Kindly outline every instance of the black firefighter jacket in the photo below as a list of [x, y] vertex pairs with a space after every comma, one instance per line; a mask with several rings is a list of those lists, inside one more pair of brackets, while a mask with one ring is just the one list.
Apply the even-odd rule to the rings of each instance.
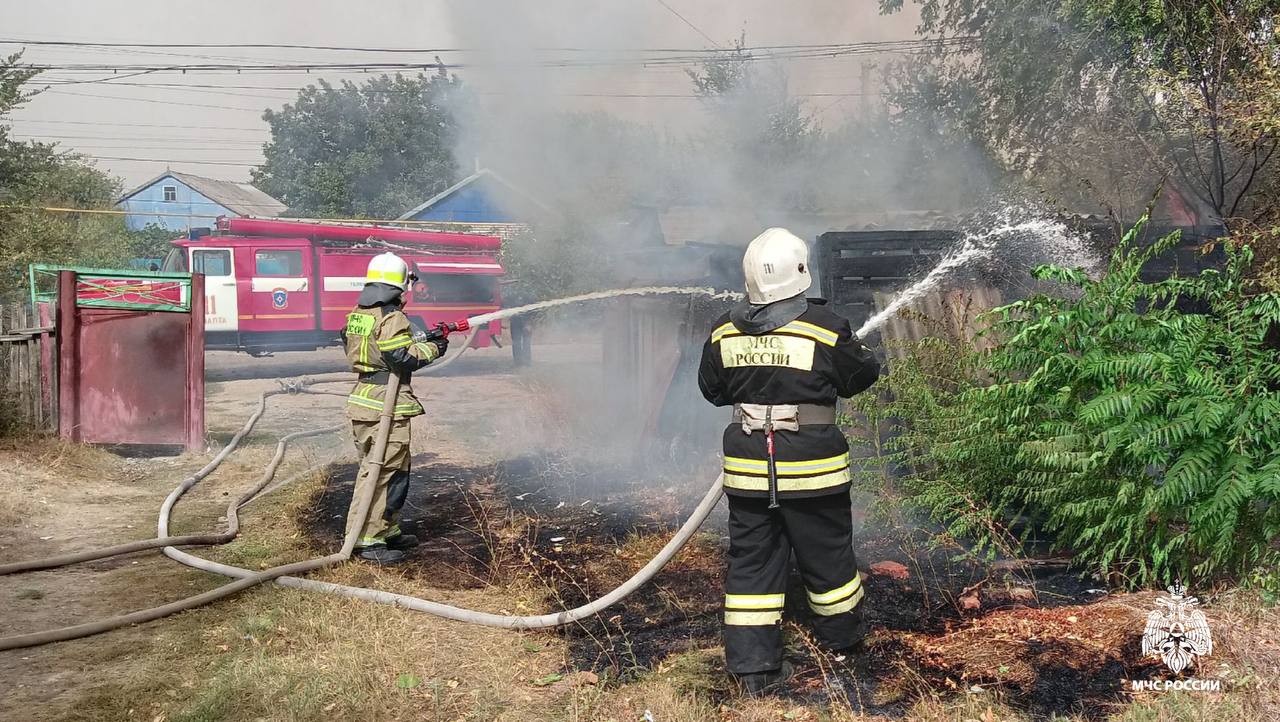
[[[823, 307], [822, 302], [799, 298], [764, 306], [741, 305], [719, 319], [704, 346], [699, 373], [699, 386], [706, 399], [718, 406], [743, 403], [760, 404], [808, 404], [834, 407], [838, 397], [849, 397], [870, 387], [879, 376], [879, 362], [853, 333], [848, 321]], [[843, 432], [835, 425], [802, 425], [798, 431], [781, 430], [774, 433], [779, 498], [811, 497], [845, 491], [850, 483], [849, 447]], [[744, 433], [740, 423], [730, 423], [723, 433], [725, 492], [732, 495], [760, 497], [768, 494], [768, 457], [764, 432]]]

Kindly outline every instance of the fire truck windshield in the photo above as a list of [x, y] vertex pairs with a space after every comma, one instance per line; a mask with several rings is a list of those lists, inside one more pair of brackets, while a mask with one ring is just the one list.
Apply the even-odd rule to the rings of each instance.
[[187, 272], [186, 254], [185, 249], [177, 247], [171, 247], [168, 251], [164, 259], [160, 270], [166, 272]]

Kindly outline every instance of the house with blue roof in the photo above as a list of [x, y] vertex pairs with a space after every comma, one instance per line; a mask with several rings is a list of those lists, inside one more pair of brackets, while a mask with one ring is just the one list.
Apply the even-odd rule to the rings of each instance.
[[212, 228], [218, 216], [239, 217], [277, 217], [286, 211], [286, 205], [249, 184], [208, 178], [169, 170], [165, 172], [124, 194], [115, 204], [117, 208], [126, 211], [126, 226], [132, 230], [140, 230], [149, 225], [158, 225], [177, 232], [186, 232], [193, 228]]
[[445, 223], [463, 223], [481, 225], [525, 225], [531, 223], [535, 217], [548, 211], [545, 205], [491, 170], [479, 169], [474, 173], [400, 216], [399, 221], [433, 221]]

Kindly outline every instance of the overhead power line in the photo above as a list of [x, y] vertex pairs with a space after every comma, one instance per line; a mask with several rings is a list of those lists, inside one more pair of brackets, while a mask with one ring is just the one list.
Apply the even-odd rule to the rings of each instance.
[[41, 119], [11, 118], [4, 121], [8, 123], [28, 123], [68, 125], [110, 126], [119, 127], [158, 128], [234, 131], [261, 132], [266, 131], [267, 127], [250, 128], [223, 126], [180, 125], [118, 122], [105, 120], [83, 121], [52, 119]]
[[231, 110], [248, 112], [261, 113], [264, 108], [248, 108], [235, 106], [200, 104], [183, 102], [144, 98], [104, 95], [56, 89], [52, 89], [46, 92], [65, 95], [123, 101], [139, 102], [220, 110]]
[[[272, 220], [299, 221], [314, 223], [339, 223], [365, 225], [423, 227], [428, 230], [435, 228], [444, 228], [455, 229], [459, 232], [468, 232], [475, 224], [463, 222], [392, 219], [342, 218], [297, 218], [280, 216]], [[0, 204], [0, 210], [28, 210], [55, 213], [108, 215], [126, 215], [215, 218], [219, 216], [205, 214], [189, 213], [148, 212], [112, 209], [93, 209], [13, 204]], [[520, 225], [518, 224], [484, 224], [490, 226]]]
[[[244, 49], [275, 49], [403, 54], [478, 53], [492, 52], [492, 48], [472, 47], [408, 48], [276, 43], [154, 43], [104, 42], [2, 38], [0, 44], [89, 48]], [[716, 48], [664, 47], [635, 47], [619, 48], [601, 47], [560, 46], [531, 48], [531, 52], [562, 52], [607, 54], [612, 53], [713, 53], [720, 51]], [[844, 47], [850, 43], [831, 43], [827, 44], [789, 44], [746, 46], [745, 51], [761, 51]], [[864, 41], [860, 45], [889, 45], [906, 42], [934, 42], [930, 39], [904, 39], [883, 41]], [[658, 1], [715, 46], [716, 42], [662, 0]], [[961, 39], [972, 40], [977, 38], [958, 36], [941, 40]]]
[[721, 47], [716, 41], [689, 20], [664, 0], [656, 0], [659, 4], [709, 42], [715, 48]]
[[258, 140], [221, 139], [198, 136], [171, 137], [167, 136], [133, 136], [111, 135], [72, 135], [57, 133], [42, 133], [20, 132], [10, 134], [9, 137], [28, 140], [40, 140], [44, 139], [61, 140], [97, 140], [182, 143], [189, 141], [200, 141], [217, 143], [219, 147], [234, 145], [261, 146], [264, 141]]
[[[311, 62], [285, 63], [202, 63], [161, 65], [153, 64], [55, 63], [33, 64], [25, 66], [40, 71], [83, 72], [140, 72], [149, 73], [172, 72], [186, 73], [201, 72], [222, 72], [253, 73], [259, 72], [412, 71], [459, 69], [478, 67], [510, 68], [513, 64], [474, 62], [443, 62], [434, 59], [429, 62], [348, 62], [331, 63]], [[814, 58], [819, 59], [890, 52], [913, 53], [969, 43], [968, 37], [922, 40], [876, 41], [830, 45], [795, 46], [770, 50], [743, 48], [743, 52], [724, 57], [728, 60], [743, 62]], [[616, 67], [627, 66], [656, 67], [672, 65], [679, 66], [702, 63], [706, 60], [705, 52], [680, 55], [651, 55], [647, 57], [620, 57], [535, 59], [515, 64], [520, 67], [561, 68]]]
[[161, 158], [145, 158], [118, 156], [108, 156], [80, 153], [71, 153], [95, 160], [105, 160], [139, 162], [147, 162], [171, 164], [187, 164], [253, 167], [261, 165], [262, 161], [219, 161]]
[[[112, 82], [110, 86], [162, 89], [238, 97], [259, 98], [282, 102], [292, 99], [284, 97], [248, 93], [226, 92], [230, 90], [259, 90], [296, 93], [308, 86], [273, 86], [158, 83]], [[540, 95], [555, 97], [620, 98], [666, 98], [697, 99], [703, 97], [694, 93], [596, 92], [547, 92]], [[879, 93], [841, 92], [814, 92], [810, 93], [792, 93], [792, 97], [847, 97], [863, 95], [879, 95]], [[419, 90], [408, 90], [360, 88], [360, 93], [384, 95], [419, 95]], [[509, 96], [513, 93], [501, 91], [471, 90], [477, 96]], [[50, 82], [49, 86], [55, 87], [65, 84], [60, 82]]]

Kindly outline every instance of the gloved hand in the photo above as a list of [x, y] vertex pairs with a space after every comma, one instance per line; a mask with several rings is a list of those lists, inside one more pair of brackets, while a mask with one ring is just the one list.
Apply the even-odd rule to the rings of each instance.
[[432, 340], [428, 342], [434, 344], [437, 350], [437, 359], [442, 358], [446, 353], [449, 344], [447, 336], [443, 336]]

